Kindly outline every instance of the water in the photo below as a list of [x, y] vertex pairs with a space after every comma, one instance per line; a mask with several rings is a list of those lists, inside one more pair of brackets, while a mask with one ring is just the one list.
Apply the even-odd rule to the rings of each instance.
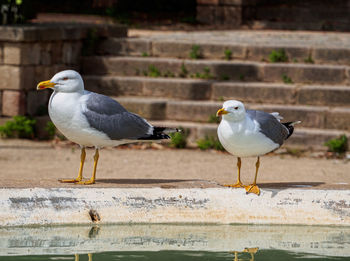
[[29, 260], [74, 260], [78, 261], [137, 260], [164, 260], [168, 261], [177, 260], [185, 261], [190, 260], [254, 261], [323, 260], [350, 260], [350, 227], [298, 226], [226, 225], [129, 225], [75, 226], [37, 227], [26, 227], [0, 228], [0, 261]]

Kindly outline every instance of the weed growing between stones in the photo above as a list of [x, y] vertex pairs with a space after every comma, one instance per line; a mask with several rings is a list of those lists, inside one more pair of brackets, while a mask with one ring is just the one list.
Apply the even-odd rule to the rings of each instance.
[[202, 58], [201, 49], [200, 51], [200, 46], [198, 45], [193, 45], [190, 52], [189, 57], [192, 59], [198, 59]]
[[171, 138], [169, 146], [175, 148], [185, 148], [187, 144], [187, 139], [189, 134], [189, 130], [186, 130], [180, 127], [179, 129], [181, 130], [180, 132], [172, 133], [169, 135]]
[[288, 62], [288, 55], [287, 57], [286, 53], [284, 49], [280, 49], [278, 50], [273, 50], [269, 55], [269, 61], [273, 63], [284, 62]]
[[13, 120], [7, 121], [4, 125], [0, 126], [0, 134], [2, 137], [9, 138], [27, 138], [31, 139], [34, 138], [34, 125], [35, 127], [36, 120], [25, 116], [15, 116], [14, 115]]
[[292, 84], [293, 82], [291, 78], [284, 74], [282, 76], [282, 81], [286, 84]]
[[225, 60], [231, 60], [232, 58], [232, 51], [228, 49], [227, 48], [224, 52]]
[[342, 135], [338, 138], [335, 138], [328, 141], [323, 144], [328, 147], [328, 151], [331, 152], [339, 154], [344, 154], [348, 149], [348, 139], [346, 135]]
[[221, 151], [224, 151], [224, 149], [219, 140], [216, 138], [212, 136], [205, 136], [205, 138], [198, 140], [197, 143], [198, 148], [202, 150], [213, 149]]

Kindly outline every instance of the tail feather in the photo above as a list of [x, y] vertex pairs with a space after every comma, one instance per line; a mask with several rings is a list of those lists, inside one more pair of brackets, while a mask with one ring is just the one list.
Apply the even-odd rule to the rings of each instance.
[[166, 139], [170, 139], [170, 136], [167, 134], [176, 133], [174, 132], [179, 132], [180, 130], [176, 128], [160, 127], [155, 127], [154, 125], [153, 129], [153, 133], [145, 137], [142, 137], [138, 139], [141, 140], [153, 140]]
[[296, 122], [291, 122], [281, 123], [288, 129], [289, 133], [288, 136], [285, 138], [287, 139], [293, 134], [294, 130], [294, 125], [299, 124], [302, 122], [300, 121], [294, 121]]

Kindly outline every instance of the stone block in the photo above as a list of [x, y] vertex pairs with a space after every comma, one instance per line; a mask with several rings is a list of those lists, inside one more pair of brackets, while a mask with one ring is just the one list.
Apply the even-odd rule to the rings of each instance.
[[10, 116], [23, 115], [26, 113], [26, 96], [24, 92], [22, 91], [4, 90], [2, 96], [2, 115], [6, 116]]
[[143, 92], [143, 84], [141, 80], [137, 78], [131, 77], [124, 77], [102, 76], [84, 76], [85, 89], [111, 96], [120, 96], [122, 95], [127, 96], [131, 95], [136, 96], [141, 96]]
[[241, 102], [261, 103], [284, 104], [295, 104], [296, 89], [296, 85], [270, 84], [259, 83], [229, 82], [225, 83], [219, 82], [213, 84], [212, 91], [212, 99], [215, 100], [223, 99], [224, 100], [235, 99], [243, 101]]
[[62, 52], [63, 42], [61, 41], [50, 42], [51, 46], [51, 60], [52, 64], [62, 64], [63, 62], [63, 56]]
[[15, 65], [38, 65], [40, 62], [40, 44], [36, 43], [6, 43], [4, 46], [4, 64]]
[[0, 67], [0, 80], [1, 78], [0, 85], [0, 90], [8, 89], [17, 90], [21, 89], [21, 72], [20, 68], [16, 66], [2, 65]]
[[119, 97], [118, 102], [122, 104], [127, 110], [137, 114], [147, 119], [148, 120], [165, 120], [166, 102], [165, 100], [155, 99], [141, 98], [137, 98]]
[[340, 48], [315, 48], [313, 51], [312, 56], [314, 60], [318, 63], [326, 63], [341, 64], [345, 64], [349, 65], [350, 63], [350, 49]]
[[145, 54], [152, 55], [151, 43], [150, 41], [134, 38], [128, 38], [127, 41], [126, 49], [126, 53], [129, 55], [136, 55], [140, 56], [145, 53]]
[[291, 62], [297, 61], [298, 62], [304, 62], [305, 59], [309, 57], [310, 52], [309, 48], [299, 47], [289, 47], [269, 46], [247, 46], [247, 59], [250, 60], [260, 61], [264, 60], [265, 61], [269, 61], [269, 55], [270, 55], [272, 51], [277, 51], [283, 49], [288, 57], [288, 61]]
[[47, 105], [51, 92], [50, 90], [46, 90], [38, 91], [35, 90], [27, 92], [27, 114], [31, 115], [32, 116], [47, 114]]
[[279, 64], [265, 64], [261, 66], [262, 71], [263, 81], [276, 82], [281, 82], [283, 79], [283, 75], [290, 77], [293, 82], [298, 83], [335, 83], [340, 84], [346, 82], [346, 70], [345, 66], [330, 66], [316, 65], [294, 64]]
[[229, 45], [218, 43], [220, 44], [216, 44], [212, 43], [214, 44], [208, 44], [200, 45], [202, 51], [203, 57], [211, 59], [226, 59], [225, 52], [226, 50], [230, 50], [232, 52], [231, 57], [232, 60], [238, 59], [242, 59], [242, 60], [246, 58], [246, 47], [242, 45]]
[[329, 110], [326, 115], [326, 128], [329, 129], [336, 129], [341, 130], [350, 131], [350, 108], [334, 108], [330, 110]]
[[197, 4], [196, 11], [196, 20], [201, 23], [206, 24], [216, 24], [216, 10], [214, 6], [198, 5]]
[[225, 78], [229, 78], [231, 80], [235, 81], [244, 80], [248, 80], [255, 81], [259, 79], [259, 69], [256, 63], [252, 63], [238, 62], [232, 61], [234, 62], [220, 61], [202, 61], [196, 60], [198, 61], [186, 61], [185, 65], [189, 72], [189, 75], [199, 73], [203, 73], [206, 68], [210, 69], [209, 70], [209, 74], [219, 79]]
[[126, 55], [127, 53], [127, 40], [122, 38], [107, 38], [98, 42], [96, 49], [96, 53], [100, 55]]
[[350, 106], [350, 88], [346, 86], [303, 86], [298, 92], [297, 99], [297, 103], [301, 104], [331, 106]]
[[42, 140], [46, 140], [50, 138], [52, 137], [49, 137], [49, 133], [46, 130], [47, 123], [51, 121], [49, 117], [50, 116], [41, 116], [39, 117], [35, 117], [36, 122], [34, 127], [35, 135], [38, 138]]
[[169, 120], [190, 121], [195, 122], [208, 122], [211, 115], [215, 115], [218, 109], [221, 108], [221, 102], [216, 102], [184, 101], [169, 101], [167, 105], [166, 118]]
[[74, 42], [63, 42], [62, 49], [62, 62], [67, 65], [74, 65], [79, 63], [79, 60], [81, 52], [81, 46], [82, 46], [81, 42], [76, 41]]
[[147, 96], [158, 97], [165, 97], [178, 99], [193, 100], [205, 100], [210, 98], [211, 88], [211, 81], [192, 80], [174, 79], [145, 79], [144, 82], [143, 95]]
[[152, 44], [152, 56], [165, 57], [188, 58], [191, 51], [191, 49], [194, 44], [190, 43], [185, 43], [169, 41], [154, 41]]

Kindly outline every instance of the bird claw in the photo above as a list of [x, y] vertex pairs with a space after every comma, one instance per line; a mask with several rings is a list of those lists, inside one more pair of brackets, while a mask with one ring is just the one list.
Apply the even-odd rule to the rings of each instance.
[[256, 185], [252, 184], [248, 186], [245, 186], [245, 189], [247, 194], [252, 193], [253, 193], [259, 196], [260, 195], [260, 191], [259, 187], [255, 184]]
[[84, 181], [80, 181], [74, 184], [86, 185], [90, 185], [95, 184], [95, 181], [93, 180], [88, 180]]

